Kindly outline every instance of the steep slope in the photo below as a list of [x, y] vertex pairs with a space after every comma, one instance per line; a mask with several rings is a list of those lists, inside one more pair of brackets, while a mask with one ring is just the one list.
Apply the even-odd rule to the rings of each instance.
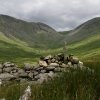
[[[61, 37], [62, 36], [53, 29], [47, 25], [42, 23], [26, 22], [22, 20], [17, 19], [9, 16], [4, 15], [0, 15], [0, 31], [6, 35], [8, 37], [12, 39], [17, 38], [23, 41], [28, 43], [29, 46], [33, 47], [46, 48], [51, 47], [49, 48], [58, 47], [59, 44], [58, 43], [58, 42]], [[57, 42], [58, 45], [56, 45]]]
[[82, 40], [86, 38], [90, 37], [94, 35], [95, 37], [96, 34], [100, 34], [100, 17], [98, 17], [93, 19], [92, 19], [84, 23], [75, 29], [70, 31], [68, 34], [68, 32], [64, 32], [64, 34], [67, 34], [63, 36], [66, 37], [63, 39], [69, 43], [71, 43]]

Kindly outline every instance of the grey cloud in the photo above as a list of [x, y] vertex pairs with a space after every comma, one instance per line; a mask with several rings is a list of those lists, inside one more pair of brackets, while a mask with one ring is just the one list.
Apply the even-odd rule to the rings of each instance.
[[57, 30], [67, 30], [72, 29], [76, 27], [85, 21], [90, 19], [94, 17], [100, 16], [100, 0], [0, 0], [0, 14], [6, 14], [12, 16], [29, 21], [42, 22], [47, 24], [51, 26]]

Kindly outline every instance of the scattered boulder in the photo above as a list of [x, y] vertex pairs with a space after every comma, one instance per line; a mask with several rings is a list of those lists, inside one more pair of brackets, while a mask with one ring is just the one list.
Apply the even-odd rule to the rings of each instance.
[[15, 76], [8, 73], [2, 73], [1, 75], [0, 73], [0, 78], [1, 80], [5, 80], [9, 81], [10, 80], [15, 79]]

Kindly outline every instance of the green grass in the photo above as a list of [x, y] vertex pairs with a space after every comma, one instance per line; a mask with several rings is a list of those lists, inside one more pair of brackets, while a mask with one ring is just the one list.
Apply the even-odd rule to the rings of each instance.
[[[63, 48], [51, 49], [35, 48], [30, 47], [27, 43], [22, 41], [15, 38], [16, 39], [12, 40], [8, 38], [1, 33], [0, 34], [0, 62], [11, 61], [17, 63], [19, 65], [23, 65], [23, 64], [28, 62], [31, 63], [36, 63], [41, 55], [45, 55], [43, 56], [50, 54], [54, 55], [55, 54], [60, 53], [58, 52], [63, 52]], [[81, 59], [91, 59], [91, 56], [94, 60], [95, 59], [99, 61], [100, 55], [99, 57], [100, 53], [100, 35], [95, 35], [95, 36], [88, 38], [85, 39], [79, 42], [77, 42], [73, 44], [67, 46], [67, 50], [66, 53], [68, 54], [72, 53], [77, 56]]]
[[[87, 70], [81, 71], [83, 70], [71, 70], [71, 72], [67, 73], [62, 73], [64, 74], [60, 77], [48, 82], [41, 85], [32, 85], [32, 100], [99, 100], [100, 98], [100, 66], [100, 62], [97, 63], [93, 62], [84, 62], [86, 66], [87, 66], [95, 70], [94, 73], [88, 72]], [[22, 85], [18, 84], [19, 85], [14, 84], [10, 84], [6, 89], [6, 86], [0, 88], [0, 98], [6, 97], [5, 98], [8, 100], [18, 100], [19, 96], [22, 95], [22, 94], [27, 86], [26, 84]]]
[[[87, 39], [81, 41], [67, 46], [68, 49], [66, 53], [70, 54], [71, 53], [72, 53], [80, 58], [84, 62], [86, 66], [91, 68], [95, 70], [95, 73], [90, 73], [87, 71], [75, 70], [71, 70], [71, 72], [69, 73], [65, 73], [60, 77], [48, 82], [49, 83], [45, 83], [42, 85], [32, 85], [32, 100], [99, 100], [100, 92], [100, 84], [99, 86], [100, 80], [100, 39], [100, 35], [96, 35], [96, 36], [88, 38], [85, 38]], [[33, 64], [34, 62], [38, 62], [37, 61], [41, 55], [45, 55], [52, 54], [52, 55], [56, 54], [60, 52], [63, 52], [63, 48], [51, 49], [33, 48], [28, 46], [28, 44], [18, 39], [12, 40], [6, 37], [1, 33], [0, 32], [1, 37], [0, 38], [0, 62], [9, 61], [11, 61], [19, 65], [19, 66], [23, 66], [24, 63], [28, 62]], [[11, 83], [11, 84], [6, 86], [0, 87], [0, 98], [6, 97], [5, 98], [8, 100], [18, 100], [19, 96], [22, 95], [23, 92], [27, 86], [26, 84], [20, 85], [21, 84], [16, 85], [16, 83]]]

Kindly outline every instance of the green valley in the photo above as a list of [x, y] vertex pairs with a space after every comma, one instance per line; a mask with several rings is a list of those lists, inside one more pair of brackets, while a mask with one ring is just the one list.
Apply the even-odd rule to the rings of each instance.
[[10, 61], [14, 62], [18, 64], [19, 63], [24, 64], [22, 63], [28, 62], [33, 63], [37, 61], [37, 60], [41, 55], [56, 54], [60, 52], [63, 52], [64, 41], [65, 41], [69, 44], [67, 44], [67, 49], [69, 49], [65, 52], [69, 54], [72, 53], [82, 59], [91, 59], [91, 57], [99, 61], [100, 49], [100, 18], [95, 18], [86, 22], [75, 29], [67, 32], [65, 31], [63, 35], [63, 32], [59, 33], [47, 25], [40, 23], [35, 23], [27, 22], [17, 19], [10, 17], [11, 16], [0, 15], [0, 56], [0, 62]]

